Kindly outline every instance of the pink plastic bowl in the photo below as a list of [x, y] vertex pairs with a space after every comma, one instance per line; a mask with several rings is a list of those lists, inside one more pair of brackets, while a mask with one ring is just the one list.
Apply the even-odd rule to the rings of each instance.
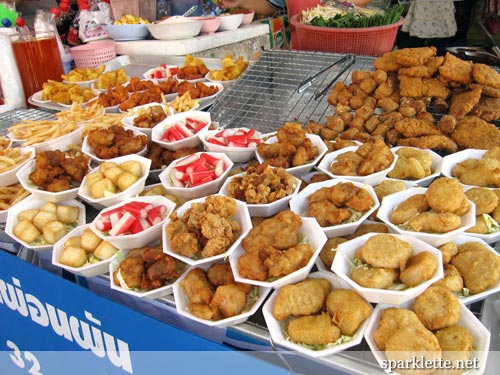
[[220, 17], [190, 17], [197, 20], [202, 21], [202, 24], [201, 33], [208, 34], [214, 33], [219, 28], [221, 21]]

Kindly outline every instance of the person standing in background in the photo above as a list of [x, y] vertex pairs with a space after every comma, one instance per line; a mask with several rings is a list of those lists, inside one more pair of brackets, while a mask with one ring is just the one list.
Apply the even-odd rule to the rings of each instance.
[[25, 21], [28, 26], [33, 27], [36, 13], [37, 9], [41, 9], [49, 12], [52, 7], [58, 7], [58, 1], [54, 0], [3, 0], [10, 4], [15, 3], [16, 9], [20, 14]]
[[286, 0], [218, 0], [218, 3], [221, 8], [224, 9], [236, 7], [247, 9], [254, 10], [256, 14], [261, 15], [272, 15], [272, 14], [280, 11], [282, 12], [286, 11], [287, 6], [286, 4]]

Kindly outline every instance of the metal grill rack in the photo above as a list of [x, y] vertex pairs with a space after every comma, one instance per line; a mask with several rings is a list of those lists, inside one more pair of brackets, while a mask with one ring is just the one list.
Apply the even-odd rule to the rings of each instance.
[[20, 122], [23, 120], [31, 120], [35, 121], [49, 119], [54, 119], [54, 113], [42, 110], [34, 109], [19, 108], [2, 114], [0, 114], [0, 132], [3, 131], [15, 123]]
[[[310, 120], [323, 123], [326, 117], [333, 114], [333, 107], [327, 104], [327, 93], [315, 101], [314, 94], [329, 83], [332, 79], [342, 68], [344, 64], [339, 64], [323, 74], [314, 81], [311, 87], [299, 94], [296, 89], [298, 85], [305, 79], [313, 75], [345, 55], [331, 53], [275, 50], [264, 51], [256, 62], [250, 65], [246, 72], [216, 101], [210, 111], [214, 121], [218, 121], [221, 127], [230, 128], [242, 126], [252, 127], [263, 133], [274, 131], [279, 128], [287, 121], [294, 121], [305, 124]], [[355, 64], [339, 78], [343, 81], [350, 81], [350, 73], [354, 70], [372, 70], [374, 58], [369, 57], [357, 56]]]

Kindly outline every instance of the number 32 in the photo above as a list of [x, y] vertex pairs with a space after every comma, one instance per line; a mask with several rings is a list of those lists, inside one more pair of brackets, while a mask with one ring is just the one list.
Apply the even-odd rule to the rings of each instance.
[[[14, 364], [20, 368], [25, 368], [25, 363], [22, 357], [22, 351], [18, 348], [16, 344], [9, 340], [6, 342], [6, 346], [13, 350], [13, 354], [9, 355], [12, 360]], [[32, 364], [31, 368], [28, 371], [29, 374], [34, 375], [44, 375], [40, 371], [40, 365], [38, 360], [35, 355], [28, 351], [24, 351], [24, 358], [27, 362], [31, 362]]]

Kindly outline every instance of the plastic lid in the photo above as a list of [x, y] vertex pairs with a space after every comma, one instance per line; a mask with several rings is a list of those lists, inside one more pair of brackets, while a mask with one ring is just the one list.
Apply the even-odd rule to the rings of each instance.
[[60, 15], [60, 9], [55, 7], [54, 7], [50, 9], [50, 13], [54, 14], [57, 17], [61, 16]]
[[25, 20], [23, 18], [19, 17], [17, 19], [16, 17], [15, 24], [19, 27], [27, 26], [26, 25]]

